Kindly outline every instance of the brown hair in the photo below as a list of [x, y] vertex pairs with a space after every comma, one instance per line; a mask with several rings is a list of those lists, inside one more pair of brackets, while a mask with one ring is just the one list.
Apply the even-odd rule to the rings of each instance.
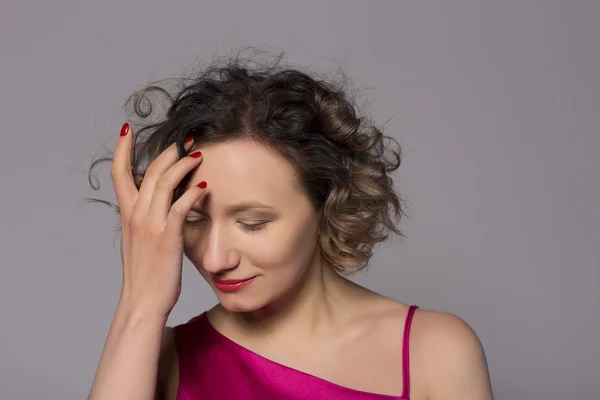
[[[320, 246], [323, 254], [339, 273], [348, 274], [364, 268], [372, 255], [372, 246], [387, 239], [389, 230], [403, 237], [396, 225], [404, 214], [404, 208], [389, 173], [400, 167], [400, 145], [394, 138], [385, 135], [368, 117], [357, 115], [357, 106], [349, 94], [348, 81], [345, 77], [336, 83], [316, 78], [316, 74], [281, 66], [281, 55], [272, 63], [258, 64], [255, 59], [245, 59], [239, 55], [216, 59], [189, 78], [178, 78], [174, 96], [165, 81], [151, 84], [132, 94], [125, 104], [139, 121], [130, 120], [136, 134], [131, 159], [132, 172], [142, 176], [149, 163], [170, 145], [176, 143], [181, 158], [186, 154], [183, 145], [184, 138], [192, 134], [195, 147], [246, 138], [254, 140], [283, 156], [292, 166], [319, 214], [320, 220]], [[155, 94], [163, 95], [169, 102], [164, 116], [159, 119], [153, 118]], [[175, 190], [173, 202], [179, 197], [190, 175]], [[96, 164], [113, 158], [103, 158], [92, 162], [88, 176], [92, 188], [91, 173]], [[118, 206], [107, 201], [90, 198], [86, 200], [108, 204], [119, 212]]]

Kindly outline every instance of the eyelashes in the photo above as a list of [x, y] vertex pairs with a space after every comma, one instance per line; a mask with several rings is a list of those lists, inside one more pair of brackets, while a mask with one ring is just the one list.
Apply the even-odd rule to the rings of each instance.
[[255, 224], [249, 224], [241, 223], [240, 221], [240, 225], [242, 225], [244, 229], [248, 230], [249, 231], [257, 231], [265, 228], [266, 226], [266, 222], [259, 223]]
[[[267, 221], [263, 222], [254, 224], [248, 224], [240, 222], [238, 222], [243, 228], [244, 229], [250, 232], [255, 232], [263, 229], [266, 228]], [[204, 219], [199, 219], [193, 220], [185, 219], [185, 224], [194, 227], [198, 227], [205, 223], [207, 221]]]

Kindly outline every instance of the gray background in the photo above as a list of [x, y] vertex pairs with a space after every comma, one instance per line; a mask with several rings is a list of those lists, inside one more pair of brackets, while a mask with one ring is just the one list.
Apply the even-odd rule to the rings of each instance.
[[[88, 188], [86, 169], [103, 145], [113, 150], [124, 115], [119, 107], [129, 93], [149, 80], [176, 76], [199, 60], [245, 45], [259, 45], [275, 51], [286, 50], [288, 61], [329, 72], [340, 63], [364, 94], [362, 100], [380, 124], [391, 118], [386, 132], [402, 141], [405, 155], [398, 185], [409, 203], [411, 218], [403, 224], [407, 237], [403, 245], [395, 239], [380, 247], [368, 272], [355, 279], [395, 299], [457, 314], [471, 324], [485, 345], [496, 399], [529, 399], [600, 398], [599, 238], [600, 102], [600, 1], [293, 1], [180, 2], [152, 1], [54, 2], [3, 0], [0, 11], [0, 108], [3, 140], [0, 161], [2, 179], [0, 301], [0, 399], [82, 399], [88, 393], [119, 294], [121, 269], [114, 213], [102, 205], [88, 205], [77, 198], [94, 195], [114, 200], [108, 166], [98, 169], [103, 187], [99, 194]], [[186, 260], [182, 296], [171, 317], [170, 324], [181, 323], [213, 304], [213, 294]]]

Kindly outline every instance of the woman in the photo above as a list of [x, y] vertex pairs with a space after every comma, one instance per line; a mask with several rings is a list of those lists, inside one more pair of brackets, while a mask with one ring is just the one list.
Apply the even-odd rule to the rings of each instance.
[[[122, 225], [123, 284], [121, 296], [88, 399], [332, 399], [355, 400], [396, 399], [440, 399], [483, 400], [492, 398], [485, 358], [478, 338], [465, 322], [450, 314], [421, 310], [377, 294], [348, 280], [345, 276], [366, 266], [373, 246], [386, 238], [389, 231], [402, 234], [395, 226], [404, 211], [389, 174], [400, 166], [399, 144], [358, 114], [342, 86], [320, 80], [296, 69], [252, 67], [235, 58], [223, 65], [216, 62], [186, 84], [173, 99], [158, 85], [137, 93], [130, 100], [138, 117], [150, 117], [149, 94], [155, 90], [167, 96], [171, 103], [163, 120], [144, 125], [137, 134], [127, 122], [119, 136], [111, 169]], [[171, 328], [164, 325], [180, 294], [182, 263], [184, 253], [215, 292], [219, 304], [184, 324]]]

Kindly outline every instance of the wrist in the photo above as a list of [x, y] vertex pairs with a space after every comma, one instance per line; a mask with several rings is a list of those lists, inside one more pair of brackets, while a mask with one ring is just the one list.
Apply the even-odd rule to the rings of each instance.
[[168, 319], [169, 313], [156, 310], [152, 308], [132, 304], [122, 299], [118, 304], [116, 314], [119, 316], [129, 324], [136, 325], [147, 322], [152, 323], [159, 323], [166, 325]]

